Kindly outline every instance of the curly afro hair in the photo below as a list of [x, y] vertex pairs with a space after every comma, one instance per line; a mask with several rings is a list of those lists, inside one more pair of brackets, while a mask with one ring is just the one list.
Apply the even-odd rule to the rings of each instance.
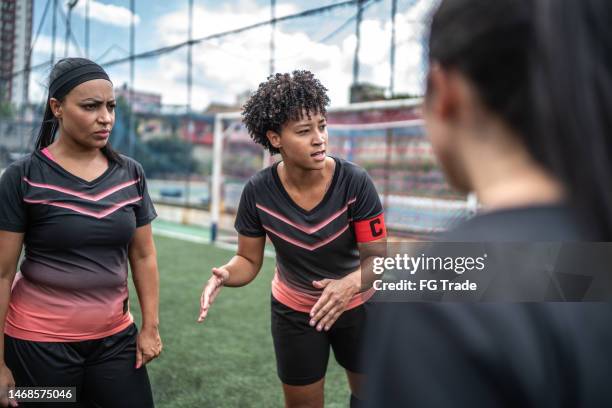
[[319, 114], [326, 116], [327, 112], [326, 107], [330, 101], [327, 95], [327, 90], [311, 72], [304, 70], [297, 70], [290, 73], [279, 73], [269, 76], [266, 82], [261, 83], [256, 91], [243, 106], [242, 119], [251, 137], [255, 142], [264, 146], [272, 155], [279, 153], [278, 149], [272, 146], [266, 136], [266, 131], [271, 130], [280, 133], [282, 125], [291, 120], [302, 120], [304, 112], [310, 118], [311, 114]]

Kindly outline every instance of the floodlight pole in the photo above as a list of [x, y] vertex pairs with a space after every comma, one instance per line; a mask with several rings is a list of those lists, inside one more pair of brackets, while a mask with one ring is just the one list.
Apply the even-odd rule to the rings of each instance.
[[353, 68], [353, 85], [357, 85], [359, 78], [359, 61], [360, 39], [361, 39], [360, 32], [360, 28], [362, 20], [363, 6], [364, 0], [358, 0], [357, 4], [358, 10], [357, 9], [356, 27], [356, 43], [354, 55]]
[[90, 40], [90, 13], [89, 15], [90, 9], [89, 10], [90, 4], [90, 0], [86, 0], [85, 7], [85, 54], [86, 58], [89, 58]]
[[72, 10], [76, 5], [78, 2], [78, 0], [71, 0], [67, 2], [68, 11], [67, 12], [66, 25], [64, 51], [64, 58], [68, 57], [70, 45], [69, 46], [69, 41], [71, 33], [71, 18]]
[[223, 123], [222, 114], [216, 114], [214, 123], [213, 144], [213, 159], [212, 180], [211, 203], [211, 237], [210, 235], [211, 242], [216, 242], [218, 235], [218, 228], [220, 217], [221, 193], [221, 177], [222, 165], [223, 143]]
[[396, 20], [397, 4], [397, 0], [392, 0], [391, 17], [391, 24], [392, 22], [391, 31], [390, 68], [390, 81], [389, 88], [390, 96], [394, 97], [395, 92], [394, 91], [395, 62], [396, 42]]
[[[192, 88], [193, 78], [192, 74], [193, 70], [193, 62], [192, 58], [193, 46], [192, 42], [193, 38], [193, 0], [189, 0], [188, 5], [188, 41], [187, 66], [188, 70], [187, 81], [187, 133], [190, 139], [189, 141], [192, 145], [193, 143], [194, 126], [191, 111], [192, 113]], [[188, 169], [185, 188], [186, 190], [185, 203], [188, 208], [190, 204], [191, 187], [190, 189], [191, 170]], [[182, 222], [186, 224], [188, 220], [185, 215]], [[186, 210], [184, 214], [188, 213]]]
[[52, 28], [52, 42], [51, 53], [50, 62], [51, 66], [53, 66], [55, 61], [55, 50], [56, 42], [57, 20], [57, 0], [53, 0], [53, 7]]
[[187, 111], [188, 115], [191, 111], [192, 105], [192, 72], [193, 66], [192, 57], [193, 43], [192, 45], [193, 35], [193, 0], [189, 0], [188, 28], [188, 43], [187, 66], [188, 70], [187, 83]]
[[271, 10], [271, 26], [270, 49], [270, 68], [269, 75], [273, 75], [275, 72], [275, 42], [276, 20], [276, 0], [271, 0], [270, 4]]
[[134, 57], [135, 51], [135, 0], [130, 0], [131, 21], [130, 28], [130, 84], [128, 93], [130, 101], [129, 103], [130, 109], [128, 124], [129, 122], [128, 133], [128, 155], [133, 158], [134, 150], [134, 140], [135, 136], [134, 131], [134, 126], [135, 122], [134, 115], [134, 93], [135, 71], [135, 61]]

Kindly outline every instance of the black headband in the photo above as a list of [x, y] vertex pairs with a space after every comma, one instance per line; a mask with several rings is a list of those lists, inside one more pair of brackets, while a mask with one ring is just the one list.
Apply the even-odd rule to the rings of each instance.
[[76, 67], [71, 70], [64, 73], [57, 78], [50, 84], [49, 91], [49, 96], [54, 98], [61, 99], [71, 91], [76, 86], [84, 82], [96, 79], [104, 79], [110, 81], [109, 77], [101, 66], [93, 62], [89, 62], [87, 63]]

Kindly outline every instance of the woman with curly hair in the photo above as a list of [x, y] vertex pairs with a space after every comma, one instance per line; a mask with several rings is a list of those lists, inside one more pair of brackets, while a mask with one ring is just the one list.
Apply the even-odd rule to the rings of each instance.
[[324, 401], [324, 379], [331, 345], [337, 361], [346, 370], [351, 390], [351, 406], [357, 406], [361, 394], [360, 387], [363, 377], [359, 361], [368, 300], [372, 293], [367, 266], [384, 245], [365, 245], [370, 242], [384, 240], [386, 233], [381, 203], [371, 180], [365, 170], [350, 162], [328, 155], [328, 137], [326, 123], [327, 90], [309, 71], [295, 71], [291, 74], [276, 74], [263, 83], [244, 106], [243, 120], [253, 140], [262, 145], [273, 154], [280, 153], [282, 160], [254, 175], [246, 184], [243, 190], [235, 223], [239, 236], [237, 253], [226, 265], [215, 268], [202, 293], [199, 321], [203, 321], [222, 286], [239, 287], [247, 284], [255, 278], [262, 265], [266, 235], [274, 245], [276, 252], [276, 271], [272, 282], [271, 323], [279, 377], [283, 384], [286, 406], [321, 407]]

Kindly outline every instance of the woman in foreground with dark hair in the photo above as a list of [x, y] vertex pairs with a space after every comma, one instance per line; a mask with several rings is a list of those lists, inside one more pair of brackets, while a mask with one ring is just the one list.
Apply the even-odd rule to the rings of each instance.
[[[162, 352], [158, 328], [158, 272], [150, 222], [157, 215], [147, 192], [143, 169], [138, 163], [115, 152], [108, 143], [114, 120], [115, 101], [112, 83], [104, 70], [92, 61], [80, 58], [68, 58], [57, 62], [50, 75], [49, 96], [43, 121], [34, 152], [9, 166], [0, 180], [0, 326], [4, 336], [0, 341], [0, 406], [16, 406], [16, 401], [6, 398], [14, 387], [76, 387], [76, 400], [83, 406], [110, 407], [153, 407], [153, 401], [147, 372], [143, 365]], [[143, 315], [142, 327], [139, 334], [129, 311], [127, 279], [129, 260]], [[24, 243], [25, 255], [18, 275], [15, 270]]]
[[[443, 0], [432, 21], [429, 47], [430, 71], [424, 110], [427, 130], [435, 152], [452, 186], [462, 191], [475, 191], [483, 212], [443, 236], [443, 241], [502, 242], [581, 242], [612, 241], [612, 94], [611, 28], [612, 4], [604, 0], [536, 0]], [[593, 407], [612, 406], [612, 351], [612, 306], [608, 303], [503, 303], [490, 304], [426, 303], [384, 304], [367, 346], [368, 407], [410, 406], [419, 407]], [[588, 269], [588, 258], [579, 267]]]

